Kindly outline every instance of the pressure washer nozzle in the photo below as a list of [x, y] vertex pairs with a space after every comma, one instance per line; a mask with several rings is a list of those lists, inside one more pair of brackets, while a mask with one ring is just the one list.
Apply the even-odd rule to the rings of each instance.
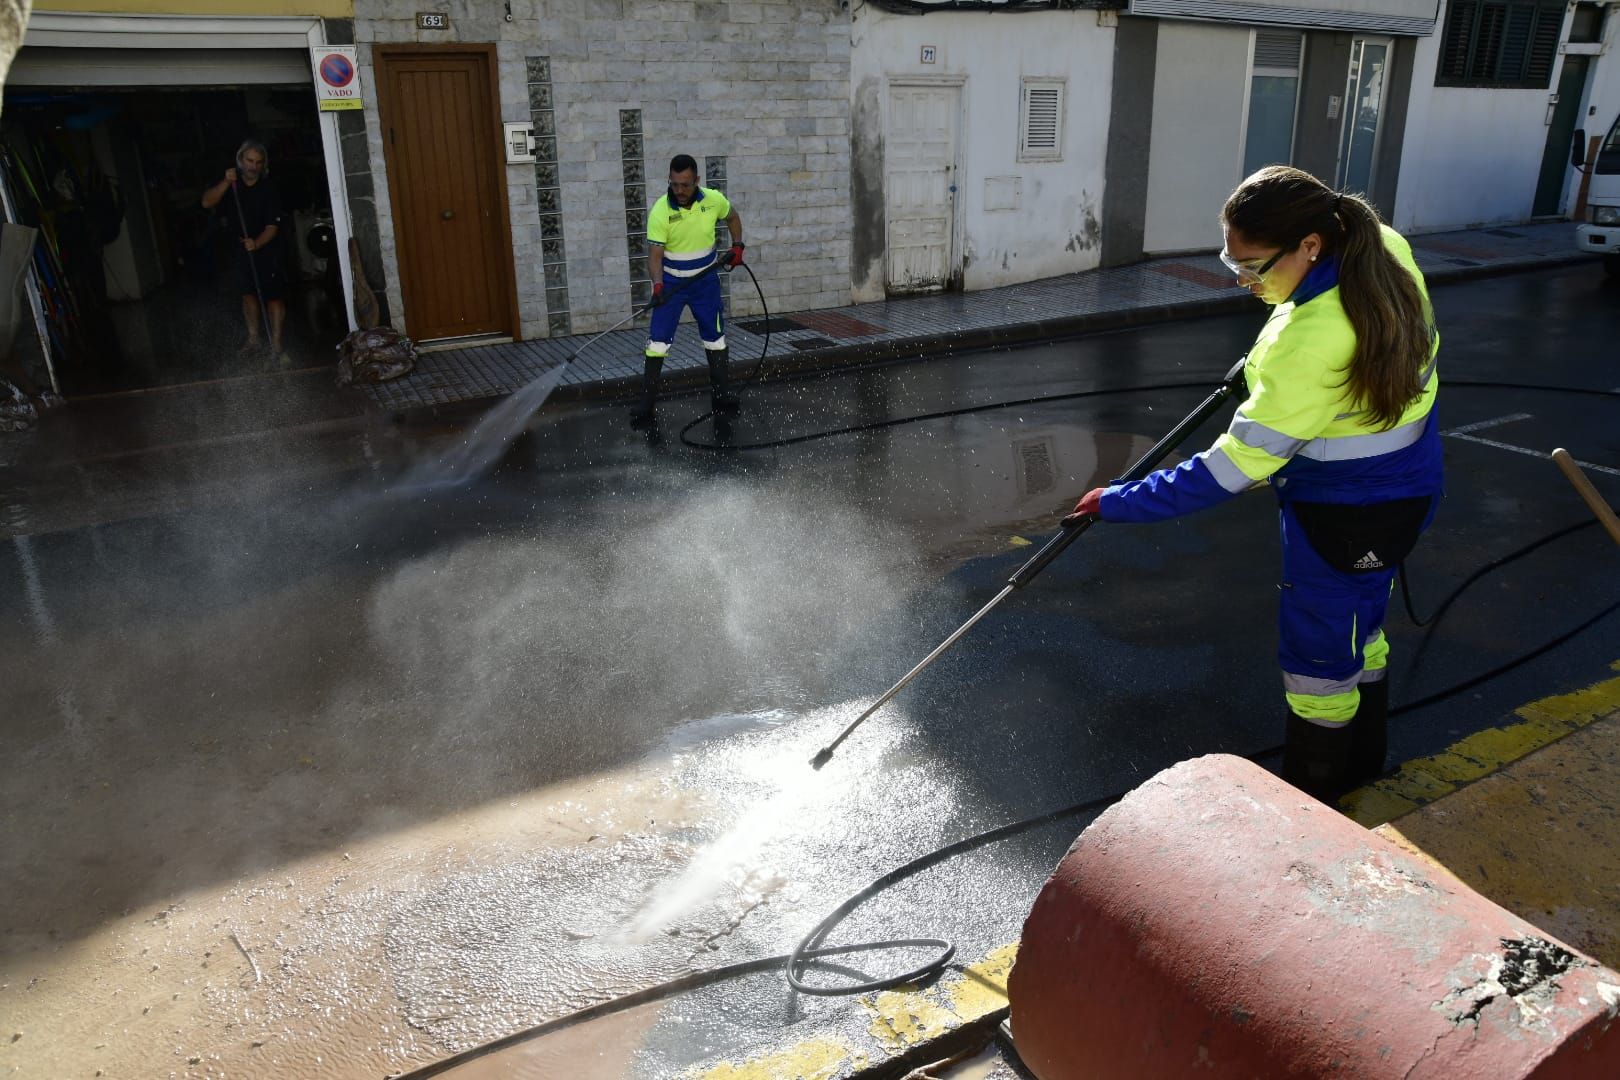
[[819, 770], [832, 759], [833, 752], [831, 747], [827, 747], [818, 752], [810, 762], [814, 770]]

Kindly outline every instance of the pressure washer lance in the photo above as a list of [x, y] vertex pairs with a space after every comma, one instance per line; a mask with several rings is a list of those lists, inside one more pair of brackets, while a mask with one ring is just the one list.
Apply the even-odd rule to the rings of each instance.
[[[937, 647], [840, 733], [836, 739], [817, 753], [810, 763], [818, 771], [828, 762], [839, 745], [858, 727], [933, 662], [1012, 592], [1025, 586], [1098, 519], [1088, 516], [1069, 526], [1065, 526], [1008, 579], [1008, 583], [998, 594]], [[1229, 398], [1245, 393], [1244, 360], [1239, 360], [1226, 374], [1221, 385], [1137, 461], [1117, 483], [1126, 483], [1143, 479], [1153, 471], [1161, 460], [1182, 443]]]

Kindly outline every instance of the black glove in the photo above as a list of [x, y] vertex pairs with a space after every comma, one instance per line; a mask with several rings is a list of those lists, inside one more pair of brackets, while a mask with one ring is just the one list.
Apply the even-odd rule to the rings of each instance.
[[668, 298], [664, 291], [664, 285], [661, 281], [653, 284], [649, 306], [652, 307], [658, 307], [664, 304]]

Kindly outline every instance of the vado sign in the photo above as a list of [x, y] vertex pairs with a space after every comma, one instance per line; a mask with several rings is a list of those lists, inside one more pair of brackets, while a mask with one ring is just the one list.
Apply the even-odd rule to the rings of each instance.
[[359, 71], [354, 46], [312, 46], [311, 51], [319, 110], [325, 111], [363, 108]]

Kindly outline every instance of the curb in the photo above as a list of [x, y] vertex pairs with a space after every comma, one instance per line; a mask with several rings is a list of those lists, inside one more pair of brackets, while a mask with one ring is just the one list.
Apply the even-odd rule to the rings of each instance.
[[[739, 388], [754, 381], [754, 372], [765, 370], [771, 383], [827, 371], [882, 365], [916, 358], [931, 352], [952, 353], [1015, 346], [1137, 327], [1150, 324], [1240, 313], [1253, 307], [1251, 296], [1232, 295], [1209, 299], [1082, 314], [914, 336], [857, 345], [844, 345], [741, 361], [755, 365], [746, 379], [738, 379]], [[1437, 270], [1425, 275], [1430, 285], [1441, 285], [1594, 261], [1599, 257], [1574, 250], [1566, 255]], [[486, 411], [490, 402], [509, 397], [509, 393], [445, 404], [389, 409], [367, 399], [367, 412], [394, 424], [451, 423]], [[639, 388], [639, 375], [622, 378], [559, 386], [550, 397], [555, 402], [599, 402], [625, 399]], [[664, 392], [673, 395], [708, 387], [708, 373], [700, 366], [665, 373], [661, 384]]]
[[1008, 1017], [1009, 1007], [1004, 1007], [965, 1023], [938, 1037], [925, 1041], [883, 1061], [850, 1073], [843, 1080], [900, 1080], [912, 1072], [970, 1049], [976, 1050], [994, 1041], [997, 1036], [997, 1028]]
[[[755, 366], [745, 378], [736, 380], [738, 390], [754, 381], [754, 371], [765, 370], [773, 383], [822, 372], [879, 366], [914, 359], [931, 352], [955, 353], [1021, 345], [1164, 322], [1240, 312], [1252, 302], [1246, 295], [1134, 309], [1124, 309], [908, 337], [857, 345], [837, 346], [741, 361]], [[367, 400], [369, 413], [403, 425], [427, 421], [443, 423], [484, 412], [491, 403], [510, 395], [504, 394], [449, 403], [388, 410]], [[556, 402], [600, 402], [626, 399], [639, 389], [639, 375], [557, 387], [549, 400]], [[708, 374], [701, 366], [665, 372], [661, 382], [661, 397], [703, 390], [708, 386]]]

